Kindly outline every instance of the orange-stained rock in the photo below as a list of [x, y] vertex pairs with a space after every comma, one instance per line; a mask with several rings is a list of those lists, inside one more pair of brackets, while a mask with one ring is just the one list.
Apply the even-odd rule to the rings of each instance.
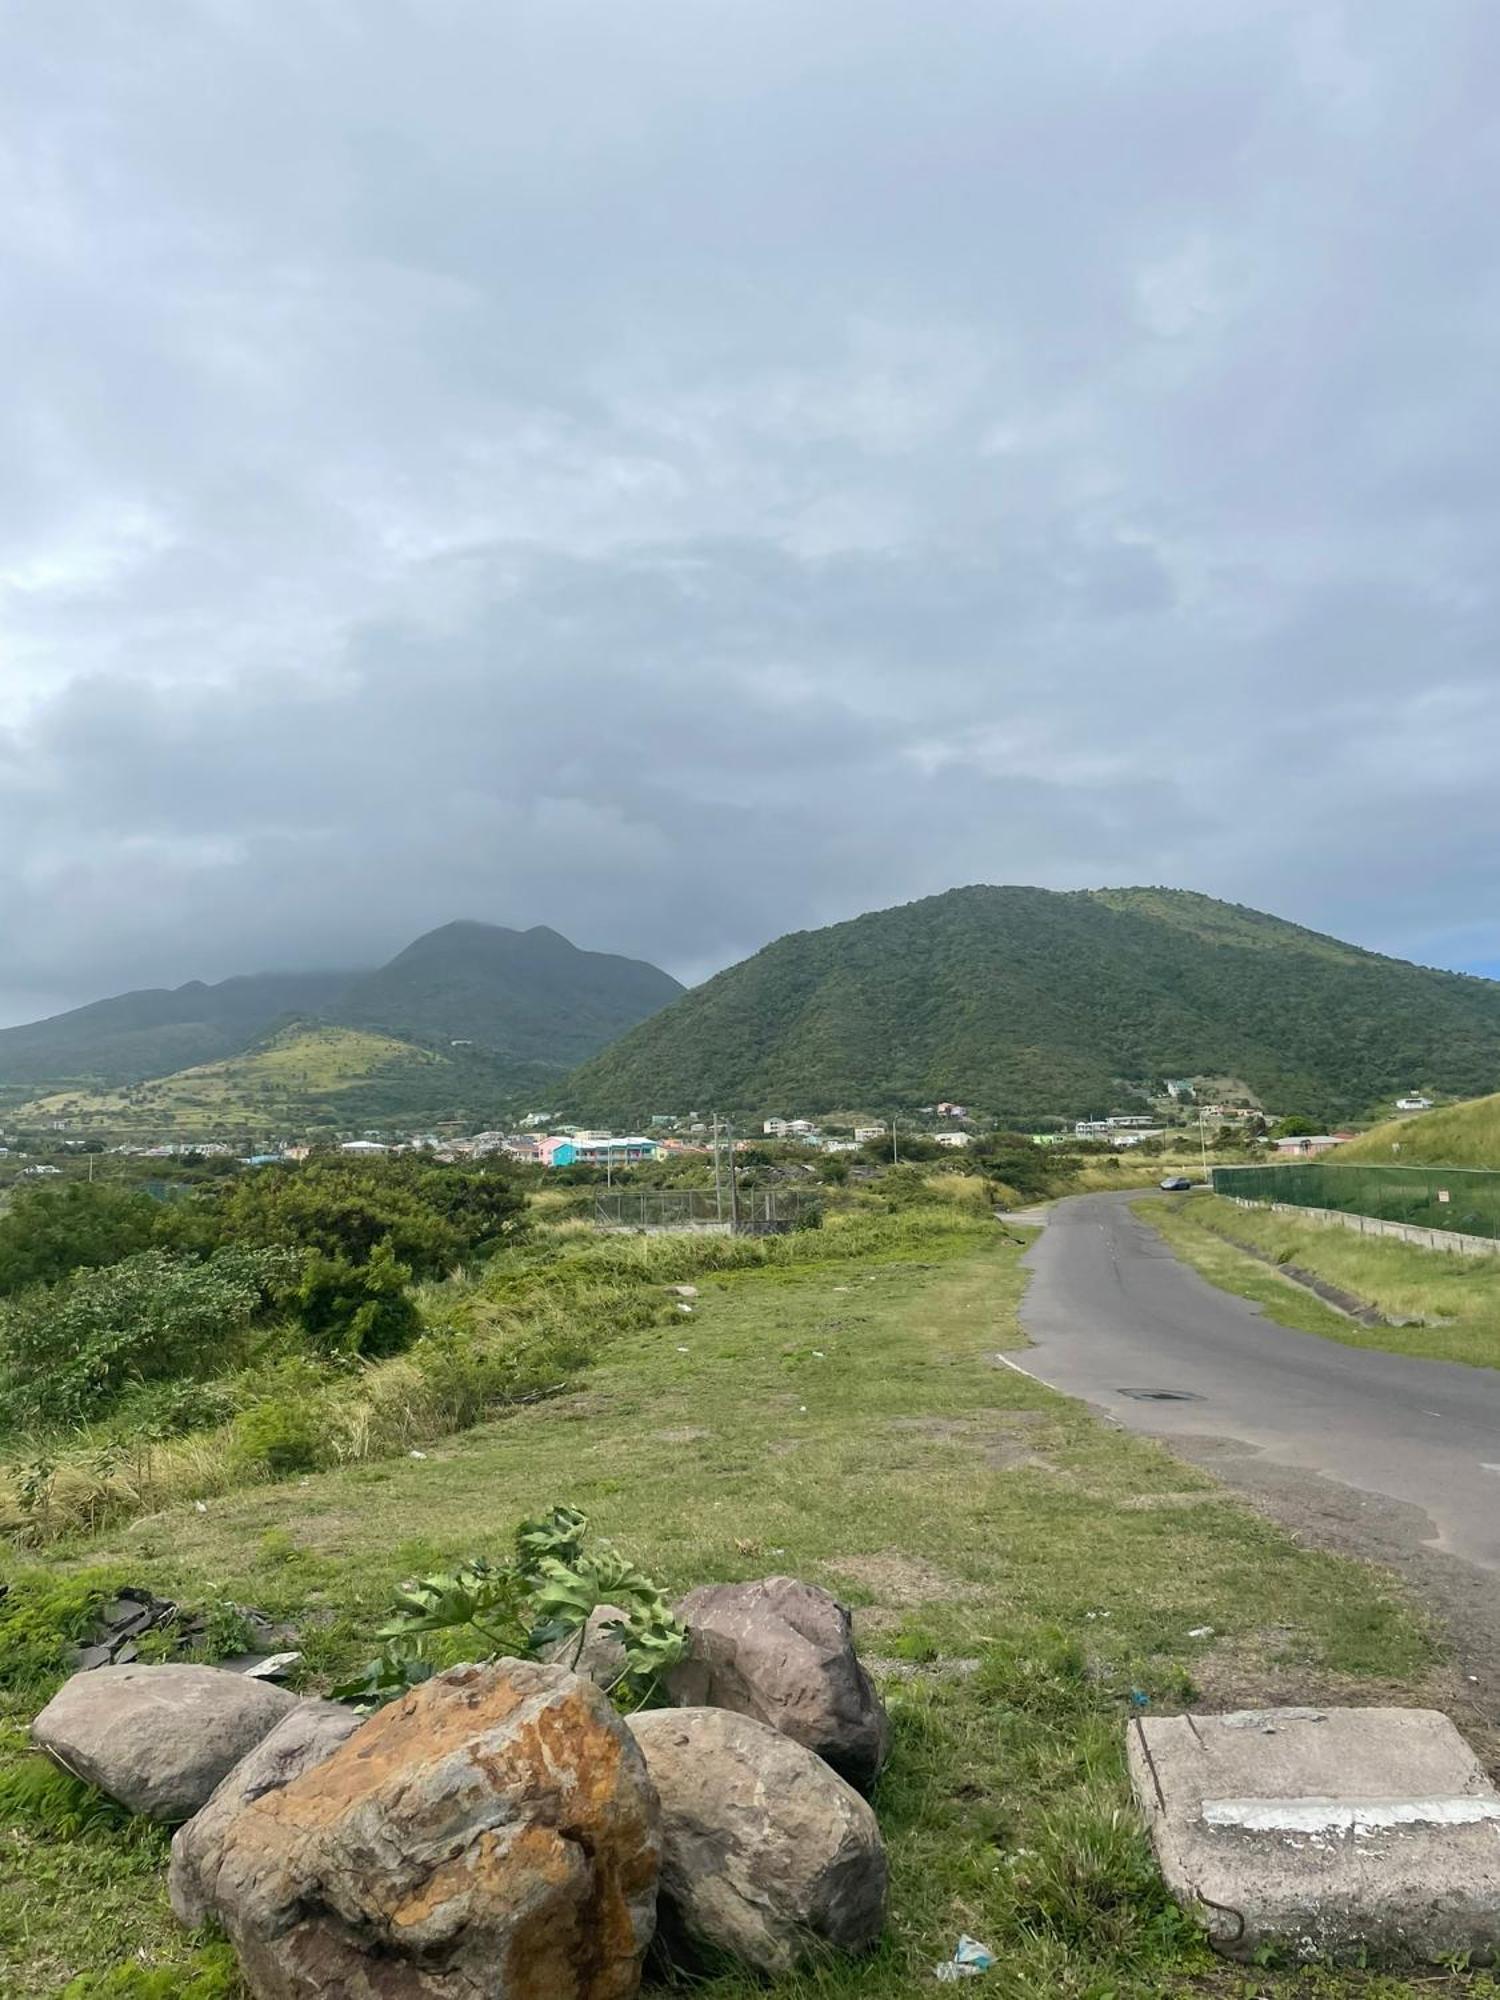
[[249, 1802], [204, 1849], [185, 1832], [173, 1846], [173, 1896], [180, 1909], [211, 1909], [228, 1932], [259, 2000], [630, 2000], [654, 1926], [659, 1853], [657, 1800], [634, 1741], [598, 1688], [558, 1666], [508, 1660], [447, 1671], [371, 1717], [331, 1755], [288, 1783]]

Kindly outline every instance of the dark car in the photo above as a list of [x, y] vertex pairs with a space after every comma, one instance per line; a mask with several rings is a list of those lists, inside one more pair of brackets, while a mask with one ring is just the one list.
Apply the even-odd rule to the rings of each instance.
[[1181, 1176], [1171, 1176], [1162, 1179], [1159, 1183], [1161, 1190], [1177, 1192], [1189, 1190], [1193, 1184], [1188, 1178]]

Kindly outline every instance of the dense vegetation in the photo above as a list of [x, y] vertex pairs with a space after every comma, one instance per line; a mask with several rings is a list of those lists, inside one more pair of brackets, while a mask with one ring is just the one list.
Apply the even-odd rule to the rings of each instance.
[[486, 1257], [519, 1234], [525, 1199], [504, 1171], [436, 1166], [413, 1156], [371, 1161], [316, 1156], [300, 1167], [270, 1168], [166, 1202], [103, 1183], [21, 1193], [0, 1224], [0, 1434], [50, 1465], [59, 1435], [102, 1423], [115, 1442], [155, 1441], [253, 1407], [270, 1381], [309, 1399], [320, 1373], [399, 1353], [422, 1331], [411, 1286]]
[[1500, 1094], [1494, 1094], [1379, 1125], [1340, 1150], [1339, 1160], [1365, 1160], [1386, 1164], [1422, 1164], [1500, 1169]]
[[[124, 994], [46, 1020], [0, 1031], [0, 1087], [73, 1082], [113, 1088], [244, 1054], [295, 1015], [440, 1049], [459, 1062], [484, 1063], [489, 1079], [500, 1073], [515, 1087], [527, 1087], [580, 1060], [682, 992], [673, 978], [644, 962], [580, 950], [545, 926], [522, 932], [476, 923], [454, 923], [422, 936], [377, 972], [270, 975]], [[390, 1079], [376, 1076], [378, 1104], [391, 1097]], [[426, 1103], [434, 1103], [433, 1079], [426, 1079]]]
[[1500, 1073], [1500, 984], [1388, 960], [1250, 910], [1175, 890], [1067, 892], [972, 886], [817, 931], [792, 934], [692, 991], [578, 1069], [569, 1085], [572, 1105], [586, 1116], [630, 1122], [651, 1112], [710, 1106], [723, 1110], [825, 1112], [839, 1106], [904, 1107], [952, 1097], [1016, 1118], [1097, 1112], [1129, 1101], [1126, 1085], [1174, 1075], [1239, 1076], [1274, 1110], [1328, 1118], [1355, 1115], [1417, 1082], [1448, 1091], [1477, 1092]]

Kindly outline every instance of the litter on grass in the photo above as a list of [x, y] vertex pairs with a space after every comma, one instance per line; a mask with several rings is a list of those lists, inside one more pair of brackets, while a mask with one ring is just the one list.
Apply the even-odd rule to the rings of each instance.
[[995, 1961], [993, 1953], [981, 1943], [964, 1933], [958, 1940], [951, 1958], [936, 1965], [933, 1973], [940, 1982], [949, 1983], [962, 1979], [978, 1976], [993, 1968]]

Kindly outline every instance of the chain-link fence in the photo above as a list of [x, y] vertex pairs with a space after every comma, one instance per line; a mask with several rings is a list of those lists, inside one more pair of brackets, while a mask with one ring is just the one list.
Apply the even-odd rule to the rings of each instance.
[[1213, 1168], [1212, 1179], [1215, 1192], [1228, 1197], [1333, 1210], [1416, 1226], [1500, 1238], [1500, 1171], [1437, 1167], [1312, 1162], [1273, 1166]]
[[780, 1188], [749, 1188], [741, 1186], [732, 1198], [728, 1191], [689, 1189], [628, 1189], [596, 1192], [594, 1203], [595, 1225], [606, 1230], [656, 1233], [697, 1231], [754, 1235], [780, 1234], [816, 1225], [822, 1219], [822, 1198], [806, 1190]]

